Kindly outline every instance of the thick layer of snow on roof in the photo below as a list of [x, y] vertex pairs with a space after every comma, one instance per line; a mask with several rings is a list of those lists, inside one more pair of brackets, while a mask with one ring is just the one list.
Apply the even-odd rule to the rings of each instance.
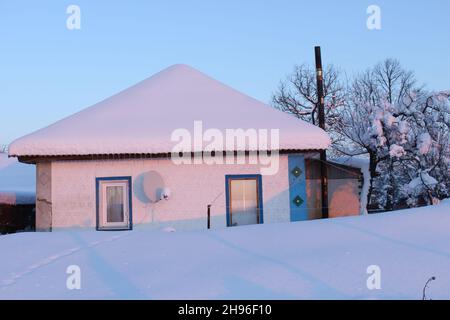
[[268, 106], [221, 83], [186, 65], [174, 65], [128, 89], [91, 107], [38, 131], [14, 141], [10, 146], [10, 155], [18, 156], [31, 155], [71, 155], [164, 153], [171, 152], [176, 142], [171, 142], [171, 135], [175, 129], [184, 128], [193, 131], [194, 121], [202, 121], [204, 129], [215, 128], [224, 132], [225, 129], [280, 129], [280, 149], [326, 149], [330, 143], [329, 136], [321, 129]]
[[0, 204], [8, 204], [12, 205], [19, 204], [31, 204], [35, 203], [35, 166], [19, 163], [16, 158], [8, 158], [8, 155], [4, 153], [0, 153]]
[[[4, 263], [0, 263], [0, 299], [415, 299], [422, 300], [422, 291], [428, 279], [435, 275], [436, 280], [429, 284], [426, 294], [428, 299], [449, 299], [450, 259], [450, 201], [435, 206], [374, 215], [282, 224], [271, 224], [192, 232], [167, 232], [151, 231], [144, 227], [128, 232], [104, 232], [68, 230], [49, 233], [23, 233], [0, 236], [0, 250]], [[65, 285], [69, 276], [65, 272], [69, 265], [78, 265], [81, 270], [81, 290], [68, 290]], [[381, 268], [381, 290], [369, 290], [367, 268], [375, 264]]]
[[364, 179], [360, 197], [360, 214], [368, 214], [367, 207], [367, 198], [370, 186], [369, 158], [364, 156], [343, 156], [335, 158], [331, 159], [331, 161], [345, 165], [361, 169], [362, 174]]

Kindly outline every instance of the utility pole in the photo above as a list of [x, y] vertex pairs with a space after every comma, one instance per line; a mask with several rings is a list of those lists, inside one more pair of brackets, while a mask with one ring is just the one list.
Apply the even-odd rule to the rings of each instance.
[[[323, 74], [322, 61], [321, 54], [321, 50], [320, 46], [316, 46], [315, 49], [316, 74], [317, 82], [317, 94], [318, 102], [317, 102], [319, 121], [319, 127], [326, 131], [325, 124], [325, 112], [324, 97]], [[326, 161], [327, 161], [326, 150], [322, 150], [320, 153], [320, 160], [321, 182], [322, 213], [322, 218], [329, 218], [328, 203], [328, 175]]]

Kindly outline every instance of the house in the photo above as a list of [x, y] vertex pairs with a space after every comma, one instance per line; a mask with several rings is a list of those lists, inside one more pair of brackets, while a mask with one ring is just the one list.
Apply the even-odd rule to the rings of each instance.
[[14, 158], [8, 158], [8, 154], [0, 151], [0, 233], [9, 233], [26, 230], [33, 230], [35, 223], [35, 166], [20, 163]]
[[[211, 228], [278, 222], [297, 221], [320, 218], [320, 178], [316, 169], [320, 151], [329, 147], [330, 139], [326, 132], [317, 127], [274, 109], [227, 86], [186, 65], [175, 65], [91, 107], [13, 142], [9, 149], [10, 156], [18, 157], [21, 162], [35, 164], [37, 169], [36, 194], [36, 229], [46, 231], [57, 228], [84, 227], [100, 230], [128, 230], [136, 226], [162, 227], [168, 226], [180, 229], [206, 229], [207, 213], [209, 206]], [[353, 192], [353, 197], [342, 197], [341, 208], [329, 216], [359, 214], [358, 188], [347, 188], [345, 192]], [[350, 211], [342, 210], [355, 200], [357, 206]], [[333, 200], [333, 186], [329, 197]], [[334, 186], [338, 192], [344, 190]], [[360, 175], [353, 179], [359, 181]]]

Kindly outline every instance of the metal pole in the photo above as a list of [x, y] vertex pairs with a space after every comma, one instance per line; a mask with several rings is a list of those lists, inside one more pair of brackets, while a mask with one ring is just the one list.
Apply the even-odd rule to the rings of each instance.
[[[319, 127], [326, 131], [325, 122], [325, 114], [324, 95], [323, 76], [323, 72], [321, 54], [321, 50], [320, 46], [316, 46], [315, 49], [316, 73], [317, 83], [317, 92], [318, 104], [317, 102], [319, 121]], [[322, 207], [322, 218], [329, 218], [328, 205], [328, 177], [326, 161], [327, 161], [326, 150], [321, 150], [320, 155], [321, 185]]]
[[211, 205], [208, 205], [207, 208], [207, 229], [210, 229], [210, 213]]

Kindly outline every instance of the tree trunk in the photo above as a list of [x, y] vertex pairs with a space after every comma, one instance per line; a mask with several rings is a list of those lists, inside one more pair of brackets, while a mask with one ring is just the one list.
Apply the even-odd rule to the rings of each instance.
[[375, 152], [373, 151], [369, 151], [369, 165], [370, 179], [369, 183], [370, 183], [368, 192], [367, 197], [367, 209], [368, 213], [370, 208], [372, 204], [372, 196], [374, 188], [373, 185], [374, 180], [377, 175], [376, 169], [377, 169], [378, 160]]
[[393, 160], [389, 158], [389, 173], [388, 171], [389, 183], [387, 193], [385, 208], [385, 210], [390, 211], [394, 210], [394, 193], [396, 189], [395, 185], [394, 170]]

